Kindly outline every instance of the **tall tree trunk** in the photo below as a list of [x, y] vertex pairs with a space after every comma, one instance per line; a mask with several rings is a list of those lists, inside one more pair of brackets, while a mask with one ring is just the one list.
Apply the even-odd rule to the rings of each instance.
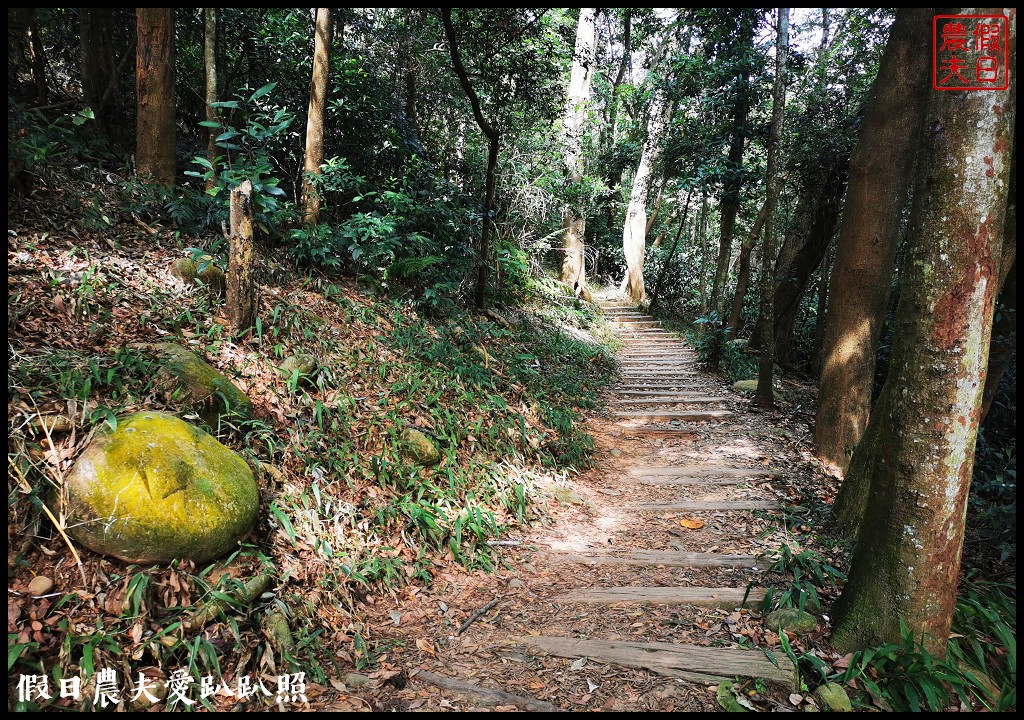
[[604, 143], [607, 146], [613, 146], [616, 142], [618, 103], [618, 92], [631, 62], [631, 25], [632, 21], [631, 8], [624, 8], [625, 13], [623, 35], [623, 52], [616, 75], [612, 85], [607, 122], [607, 136]]
[[737, 281], [728, 327], [728, 333], [729, 337], [735, 338], [744, 303], [746, 291], [748, 287], [750, 274], [750, 259], [752, 251], [760, 235], [767, 216], [768, 204], [765, 202], [748, 234], [742, 243], [738, 260]]
[[811, 370], [816, 376], [820, 371], [820, 362], [825, 332], [827, 325], [827, 306], [829, 278], [835, 255], [835, 244], [832, 244], [820, 268], [817, 286], [817, 304], [816, 309], [814, 343], [811, 358]]
[[[835, 607], [834, 645], [844, 652], [884, 642], [899, 642], [901, 620], [936, 655], [944, 654], [955, 604], [964, 528], [1002, 247], [1015, 113], [1015, 76], [1011, 75], [1009, 89], [983, 92], [929, 92], [925, 121], [926, 135], [920, 146], [907, 241], [908, 253], [897, 311], [890, 371], [866, 433], [853, 456], [846, 482], [865, 478], [871, 488], [854, 550], [848, 583]], [[1015, 47], [1015, 20], [1010, 19], [1007, 45]]]
[[120, 90], [119, 75], [112, 48], [114, 34], [112, 8], [78, 8], [81, 58], [81, 81], [85, 101], [93, 111], [98, 130], [116, 144], [124, 143], [125, 127], [124, 109]]
[[175, 180], [175, 45], [174, 10], [170, 8], [137, 8], [137, 42], [136, 63], [137, 109], [136, 165], [138, 175], [161, 185], [172, 186]]
[[33, 79], [36, 89], [36, 99], [39, 105], [45, 105], [48, 100], [48, 91], [46, 79], [46, 61], [45, 52], [33, 8], [30, 12], [32, 16], [28, 29], [29, 52], [31, 61]]
[[442, 8], [442, 18], [454, 70], [466, 95], [469, 100], [478, 126], [489, 142], [488, 159], [485, 180], [485, 198], [478, 265], [478, 278], [476, 292], [476, 306], [481, 309], [485, 307], [489, 254], [489, 237], [494, 203], [495, 185], [495, 173], [498, 157], [500, 138], [498, 131], [486, 120], [483, 114], [479, 97], [475, 91], [462, 61], [457, 42], [450, 8]]
[[776, 253], [776, 233], [778, 197], [781, 183], [778, 170], [781, 132], [785, 102], [786, 59], [788, 50], [788, 8], [778, 8], [776, 52], [776, 72], [773, 90], [773, 110], [767, 150], [766, 193], [767, 210], [762, 252], [763, 271], [760, 284], [763, 325], [761, 339], [758, 380], [755, 402], [759, 407], [770, 408], [774, 406], [773, 380], [773, 368], [775, 360], [774, 313], [774, 277], [770, 266]]
[[700, 316], [705, 316], [707, 312], [707, 286], [710, 257], [709, 245], [707, 241], [707, 226], [708, 222], [707, 201], [707, 195], [702, 190], [701, 201], [701, 208], [698, 223], [698, 246], [700, 254], [700, 265], [698, 285], [698, 296], [700, 303]]
[[[828, 318], [823, 345], [814, 438], [819, 457], [844, 471], [866, 428], [870, 411], [876, 351], [890, 294], [900, 220], [910, 183], [915, 149], [927, 92], [930, 50], [928, 32], [919, 31], [931, 22], [930, 9], [899, 9], [896, 14], [871, 97], [868, 102], [857, 145], [851, 158], [848, 189], [828, 295]], [[859, 510], [855, 508], [849, 519], [859, 518]]]
[[[583, 178], [583, 128], [590, 99], [592, 79], [597, 66], [595, 30], [597, 8], [582, 8], [579, 16], [567, 103], [563, 124], [563, 166], [566, 185], [574, 189]], [[577, 192], [570, 192], [570, 199], [565, 208], [562, 221], [563, 233], [562, 245], [563, 255], [560, 278], [578, 294], [587, 293], [586, 284], [585, 251], [584, 238], [586, 227], [583, 202], [576, 198]]]
[[[206, 120], [210, 123], [218, 123], [218, 113], [213, 104], [218, 101], [217, 78], [217, 18], [218, 12], [216, 8], [203, 8], [204, 28], [204, 65]], [[216, 168], [215, 161], [218, 155], [216, 140], [219, 134], [219, 128], [212, 126], [207, 127], [207, 160]], [[215, 172], [206, 180], [206, 190], [212, 189], [216, 184]]]
[[315, 26], [315, 38], [313, 66], [307, 117], [303, 188], [303, 223], [314, 224], [318, 222], [321, 206], [321, 198], [320, 193], [311, 177], [321, 174], [321, 168], [324, 158], [324, 119], [329, 81], [330, 48], [332, 37], [331, 8], [317, 8]]
[[671, 117], [673, 105], [666, 92], [659, 91], [652, 105], [648, 128], [648, 135], [633, 182], [623, 228], [623, 248], [627, 269], [622, 284], [622, 291], [636, 304], [645, 304], [647, 299], [643, 275], [646, 247], [646, 232], [647, 226], [646, 203], [653, 179], [654, 169], [660, 155], [660, 142]]

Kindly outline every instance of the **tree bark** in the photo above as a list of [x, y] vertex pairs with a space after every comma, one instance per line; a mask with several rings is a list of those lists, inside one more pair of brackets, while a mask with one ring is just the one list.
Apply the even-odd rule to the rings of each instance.
[[48, 89], [46, 79], [46, 62], [45, 51], [41, 39], [34, 9], [30, 11], [32, 15], [28, 30], [29, 50], [31, 62], [33, 79], [36, 89], [36, 98], [39, 105], [45, 105], [48, 101]]
[[728, 327], [728, 336], [735, 339], [749, 282], [750, 272], [750, 261], [751, 253], [760, 235], [767, 216], [768, 205], [766, 201], [762, 206], [753, 226], [742, 243], [738, 260], [737, 281]]
[[[924, 635], [925, 646], [934, 654], [943, 656], [955, 605], [967, 500], [971, 478], [1002, 246], [1015, 112], [1015, 77], [1011, 75], [1009, 89], [980, 92], [929, 92], [924, 141], [920, 144], [907, 241], [908, 251], [896, 317], [892, 357], [888, 377], [864, 438], [854, 453], [846, 481], [868, 481], [870, 489], [856, 543], [848, 581], [835, 608], [834, 645], [843, 652], [901, 639], [900, 620], [916, 636]], [[1008, 47], [1015, 48], [1015, 21], [1009, 21]]]
[[[563, 166], [566, 185], [571, 188], [578, 185], [583, 177], [583, 128], [590, 99], [592, 79], [597, 66], [595, 32], [596, 8], [582, 8], [578, 23], [567, 103], [563, 124]], [[572, 194], [565, 208], [562, 221], [563, 231], [562, 249], [563, 253], [560, 279], [571, 287], [577, 295], [586, 292], [586, 276], [584, 239], [586, 223], [582, 202]]]
[[125, 121], [117, 67], [115, 61], [111, 42], [114, 36], [112, 8], [78, 8], [79, 18], [81, 61], [80, 74], [85, 101], [93, 111], [98, 130], [116, 144], [124, 143]]
[[764, 271], [761, 280], [761, 313], [763, 320], [761, 339], [758, 380], [755, 403], [762, 408], [774, 408], [773, 369], [775, 358], [774, 315], [774, 275], [771, 271], [771, 264], [776, 252], [776, 230], [778, 197], [781, 184], [778, 169], [781, 132], [785, 102], [785, 81], [788, 44], [788, 8], [778, 8], [776, 52], [776, 71], [773, 92], [773, 110], [767, 151], [766, 188], [766, 203], [767, 207], [762, 253]]
[[321, 207], [321, 195], [311, 177], [320, 175], [324, 157], [324, 119], [329, 83], [329, 67], [332, 32], [331, 8], [317, 8], [315, 27], [315, 37], [313, 67], [307, 117], [303, 188], [303, 222], [308, 225], [318, 223]]
[[229, 254], [226, 295], [227, 315], [232, 328], [236, 333], [251, 328], [255, 321], [257, 302], [257, 287], [254, 274], [255, 251], [253, 240], [253, 184], [247, 179], [230, 192], [230, 221]]
[[1000, 384], [1011, 364], [1014, 355], [1016, 332], [1016, 284], [1015, 261], [999, 296], [996, 313], [993, 326], [987, 373], [985, 379], [980, 416], [980, 424], [984, 424], [999, 389]]
[[136, 58], [137, 114], [136, 163], [138, 175], [161, 185], [172, 186], [175, 180], [175, 45], [174, 10], [170, 8], [137, 8], [137, 47]]
[[500, 138], [499, 132], [484, 118], [479, 98], [473, 87], [461, 58], [454, 29], [450, 8], [442, 8], [441, 13], [454, 70], [471, 105], [475, 119], [481, 131], [489, 141], [488, 159], [485, 180], [485, 199], [478, 264], [478, 278], [476, 292], [476, 306], [482, 310], [485, 306], [489, 253], [489, 235], [492, 222], [495, 188], [495, 170], [498, 157]]
[[[204, 67], [206, 118], [207, 122], [218, 123], [218, 112], [212, 105], [218, 101], [217, 76], [217, 18], [218, 12], [216, 8], [203, 8], [204, 26]], [[206, 127], [207, 133], [207, 160], [215, 167], [218, 154], [216, 139], [219, 134], [218, 127]], [[215, 172], [206, 180], [206, 190], [212, 189], [216, 184]]]
[[622, 290], [630, 300], [640, 305], [646, 303], [647, 297], [643, 275], [643, 268], [645, 260], [647, 219], [646, 210], [646, 201], [653, 179], [655, 166], [660, 156], [660, 142], [671, 117], [672, 103], [666, 92], [659, 90], [652, 104], [647, 136], [632, 186], [623, 229], [623, 249], [627, 268], [622, 284]]
[[832, 244], [820, 268], [817, 289], [817, 302], [815, 320], [815, 328], [814, 343], [811, 358], [811, 371], [817, 376], [820, 371], [820, 362], [825, 332], [827, 325], [828, 284], [835, 253], [835, 245]]
[[[848, 190], [828, 293], [828, 318], [823, 345], [814, 437], [819, 458], [844, 471], [867, 425], [870, 411], [876, 352], [891, 289], [900, 219], [907, 199], [924, 102], [927, 95], [930, 51], [928, 33], [923, 30], [931, 21], [931, 11], [924, 9], [899, 9], [882, 58], [872, 97], [868, 102], [857, 146], [851, 158]], [[856, 508], [850, 518], [860, 517]]]

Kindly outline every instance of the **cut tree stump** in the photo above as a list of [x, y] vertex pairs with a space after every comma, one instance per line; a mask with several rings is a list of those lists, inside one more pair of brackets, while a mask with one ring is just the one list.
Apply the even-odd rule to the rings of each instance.
[[550, 599], [554, 602], [592, 604], [632, 603], [641, 604], [674, 604], [731, 609], [739, 607], [757, 607], [764, 601], [765, 589], [753, 588], [748, 592], [745, 588], [672, 587], [655, 587], [625, 586], [605, 588], [580, 588]]
[[253, 186], [250, 180], [246, 180], [230, 192], [230, 224], [228, 269], [226, 281], [226, 312], [233, 330], [237, 332], [251, 328], [255, 322], [257, 303], [257, 288], [254, 271], [255, 255], [253, 236]]
[[581, 554], [566, 554], [552, 553], [553, 558], [565, 561], [586, 564], [641, 565], [663, 565], [671, 567], [716, 567], [739, 568], [767, 568], [768, 563], [751, 555], [730, 555], [718, 553], [711, 553], [641, 549], [618, 555], [607, 553]]
[[517, 637], [516, 642], [558, 657], [573, 658], [583, 657], [618, 665], [649, 670], [662, 675], [703, 682], [713, 683], [738, 676], [760, 678], [791, 688], [795, 686], [796, 676], [795, 669], [789, 659], [781, 651], [774, 654], [778, 667], [763, 652], [738, 648], [719, 648], [668, 643], [648, 643], [577, 639], [568, 637], [546, 636]]

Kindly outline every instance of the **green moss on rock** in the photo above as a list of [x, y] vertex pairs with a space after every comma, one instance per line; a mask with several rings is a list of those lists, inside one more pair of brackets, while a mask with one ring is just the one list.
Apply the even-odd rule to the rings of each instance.
[[246, 418], [251, 417], [253, 409], [251, 400], [222, 373], [188, 350], [173, 343], [160, 343], [149, 347], [162, 363], [158, 376], [158, 386], [168, 401], [196, 411], [211, 427], [216, 428], [222, 415], [232, 413]]
[[811, 632], [817, 627], [817, 619], [809, 613], [795, 608], [781, 608], [767, 615], [765, 619], [765, 626], [772, 630], [783, 630], [802, 634]]
[[68, 531], [73, 538], [94, 551], [134, 563], [160, 563], [182, 558], [200, 563], [228, 552], [253, 528], [258, 514], [259, 492], [252, 472], [243, 459], [205, 432], [168, 413], [144, 412], [120, 418], [114, 431], [106, 429], [96, 435], [67, 478], [68, 500]]
[[[755, 379], [750, 380], [741, 380], [734, 383], [733, 388], [734, 391], [746, 394], [751, 394], [756, 393], [758, 381]], [[773, 395], [776, 402], [783, 402], [784, 398], [778, 390], [773, 389]]]
[[200, 271], [200, 264], [189, 258], [178, 258], [170, 266], [171, 275], [188, 284], [196, 284], [200, 282], [209, 288], [212, 293], [223, 297], [226, 290], [226, 277], [223, 270], [211, 262], [201, 263], [206, 266]]
[[429, 466], [436, 465], [440, 460], [440, 455], [435, 443], [426, 435], [417, 429], [409, 428], [402, 433], [401, 440], [402, 449], [404, 457], [421, 466]]

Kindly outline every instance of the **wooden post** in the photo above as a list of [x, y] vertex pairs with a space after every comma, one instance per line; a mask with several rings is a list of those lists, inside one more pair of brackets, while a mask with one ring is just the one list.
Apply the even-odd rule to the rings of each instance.
[[227, 280], [227, 315], [233, 330], [237, 332], [251, 328], [255, 322], [257, 289], [253, 274], [254, 261], [252, 183], [248, 179], [231, 191], [230, 204], [230, 221], [229, 254]]

